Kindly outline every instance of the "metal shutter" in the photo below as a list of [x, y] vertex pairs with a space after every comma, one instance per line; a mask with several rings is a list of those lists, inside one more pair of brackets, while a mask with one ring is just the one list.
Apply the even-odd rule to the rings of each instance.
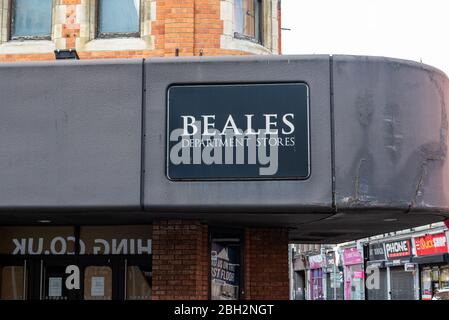
[[368, 289], [367, 292], [367, 300], [388, 300], [388, 291], [387, 274], [387, 270], [386, 268], [382, 268], [380, 269], [379, 270], [379, 289]]
[[398, 267], [394, 267], [390, 268], [391, 284], [391, 296], [392, 300], [415, 300], [414, 289], [414, 278], [412, 272], [405, 272], [403, 266]]

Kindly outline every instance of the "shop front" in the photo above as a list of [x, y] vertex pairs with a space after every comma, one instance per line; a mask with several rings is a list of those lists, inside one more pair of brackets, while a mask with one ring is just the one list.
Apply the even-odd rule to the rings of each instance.
[[442, 289], [449, 288], [449, 259], [447, 234], [443, 232], [439, 233], [426, 235], [414, 238], [414, 242], [416, 251], [416, 257], [412, 258], [413, 262], [419, 265], [420, 273], [420, 298], [423, 300], [431, 300], [435, 294], [437, 290]]
[[324, 259], [322, 255], [318, 255], [308, 256], [309, 272], [310, 275], [309, 280], [309, 290], [310, 300], [325, 300], [325, 294], [324, 289], [325, 291], [323, 276]]
[[344, 263], [345, 291], [345, 300], [364, 300], [364, 274], [363, 255], [357, 247], [353, 247], [349, 248], [345, 248], [343, 251]]
[[[368, 247], [369, 252], [367, 264], [366, 273], [367, 285], [366, 300], [389, 300], [388, 275], [388, 270], [385, 265], [386, 257], [384, 243], [370, 243]], [[373, 281], [371, 281], [371, 275], [378, 278], [373, 278]]]
[[242, 236], [239, 231], [229, 232], [231, 231], [226, 232], [214, 230], [211, 234], [212, 235], [211, 248], [211, 272], [210, 276], [211, 286], [211, 300], [239, 300], [241, 297], [242, 286], [241, 281], [241, 248]]
[[326, 260], [326, 267], [324, 268], [326, 279], [326, 300], [344, 300], [344, 289], [343, 272], [343, 268], [339, 262], [336, 258], [336, 254], [335, 251], [330, 251], [325, 254]]
[[122, 226], [42, 227], [0, 227], [0, 233], [0, 300], [150, 300], [152, 295], [152, 226]]
[[415, 291], [416, 293], [416, 281], [417, 273], [415, 269], [408, 267], [411, 262], [412, 250], [411, 243], [411, 239], [403, 239], [392, 241], [385, 243], [385, 249], [387, 260], [386, 265], [389, 269], [390, 287], [390, 300], [415, 300], [416, 298]]
[[299, 254], [293, 258], [293, 300], [305, 300], [306, 298], [306, 258], [303, 254]]

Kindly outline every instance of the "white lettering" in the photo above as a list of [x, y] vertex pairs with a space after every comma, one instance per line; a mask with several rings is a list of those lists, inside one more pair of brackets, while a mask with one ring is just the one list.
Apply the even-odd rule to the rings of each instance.
[[[195, 135], [194, 134], [198, 131], [198, 127], [194, 124], [195, 122], [195, 117], [191, 116], [181, 116], [181, 117], [183, 120], [183, 129], [184, 127], [183, 136]], [[192, 128], [194, 130], [191, 132], [189, 132], [188, 128]], [[190, 119], [190, 123], [189, 121]]]
[[65, 282], [66, 288], [69, 290], [79, 290], [80, 288], [80, 271], [78, 266], [74, 265], [70, 265], [66, 267], [65, 272], [68, 275]]

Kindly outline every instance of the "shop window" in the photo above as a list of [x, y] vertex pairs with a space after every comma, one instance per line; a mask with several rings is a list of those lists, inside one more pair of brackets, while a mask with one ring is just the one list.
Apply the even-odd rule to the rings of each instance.
[[11, 40], [24, 40], [31, 39], [29, 40], [42, 39], [51, 39], [52, 23], [52, 4], [53, 0], [11, 0], [11, 11], [10, 15], [11, 19], [10, 24], [10, 36]]
[[89, 266], [85, 269], [84, 282], [84, 300], [112, 300], [112, 271], [111, 267], [107, 266]]
[[262, 43], [262, 32], [263, 10], [263, 0], [235, 0], [234, 12], [235, 28], [235, 32], [234, 34], [236, 38], [240, 38], [257, 42], [258, 43]]
[[239, 300], [241, 290], [241, 237], [240, 233], [236, 233], [231, 231], [231, 233], [221, 232], [212, 232], [211, 251], [211, 300]]
[[127, 267], [126, 290], [126, 300], [150, 300], [152, 292], [151, 289], [152, 274], [151, 270], [151, 266], [134, 265]]
[[1, 271], [0, 276], [0, 300], [25, 300], [25, 291], [24, 286], [25, 276], [25, 270], [24, 266], [4, 266], [0, 268]]
[[140, 37], [140, 0], [98, 0], [98, 19], [97, 36], [100, 38], [127, 37]]
[[449, 289], [449, 268], [441, 268], [440, 277], [440, 287], [443, 289]]

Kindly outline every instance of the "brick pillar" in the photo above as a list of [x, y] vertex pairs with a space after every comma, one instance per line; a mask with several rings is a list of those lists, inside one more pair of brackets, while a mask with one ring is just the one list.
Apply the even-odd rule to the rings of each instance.
[[195, 5], [194, 28], [194, 55], [198, 56], [201, 52], [205, 55], [215, 55], [220, 50], [221, 42], [221, 36], [223, 32], [223, 20], [221, 20], [220, 3], [222, 1], [216, 0], [196, 0], [194, 4]]
[[244, 265], [245, 275], [245, 300], [289, 300], [288, 256], [288, 235], [286, 229], [247, 229], [245, 233]]
[[[165, 51], [165, 56], [174, 56], [177, 48], [179, 51], [179, 56], [193, 56], [194, 50], [194, 21], [195, 17], [194, 8], [194, 0], [166, 0], [157, 2], [157, 14], [158, 16], [155, 25], [156, 28], [155, 33], [159, 37], [163, 35], [163, 39], [156, 40], [156, 48], [158, 49], [162, 44]], [[159, 24], [163, 19], [163, 27]]]
[[81, 0], [63, 0], [61, 4], [66, 5], [66, 19], [65, 24], [62, 25], [62, 37], [66, 39], [66, 49], [74, 49], [76, 44], [76, 40], [80, 35], [80, 25], [77, 21], [76, 14], [76, 9], [77, 5], [81, 4]]
[[208, 230], [207, 226], [202, 224], [198, 221], [182, 220], [162, 220], [153, 222], [153, 300], [207, 300], [209, 295], [208, 291], [209, 289], [208, 276], [209, 272], [208, 237]]

